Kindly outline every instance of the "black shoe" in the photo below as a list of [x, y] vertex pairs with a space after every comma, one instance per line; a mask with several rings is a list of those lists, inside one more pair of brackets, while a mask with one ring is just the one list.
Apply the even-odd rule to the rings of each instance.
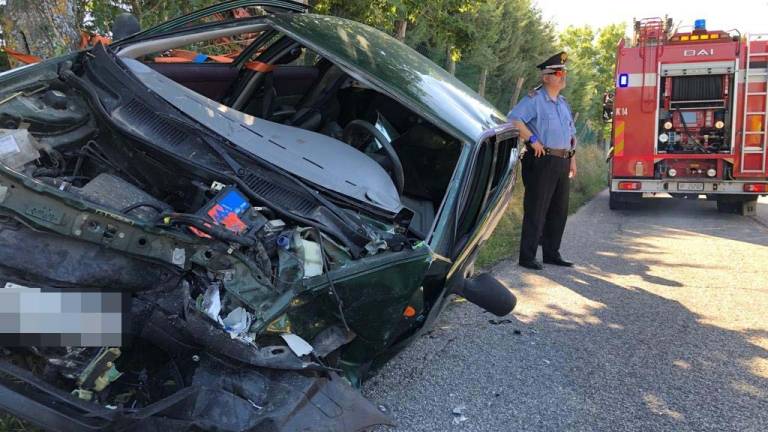
[[521, 261], [520, 260], [519, 265], [523, 267], [535, 270], [541, 270], [544, 268], [542, 264], [535, 260], [530, 260], [532, 261]]
[[572, 267], [574, 264], [571, 262], [565, 260], [560, 257], [556, 258], [545, 258], [544, 257], [543, 262], [547, 264], [551, 264], [559, 266], [568, 267]]

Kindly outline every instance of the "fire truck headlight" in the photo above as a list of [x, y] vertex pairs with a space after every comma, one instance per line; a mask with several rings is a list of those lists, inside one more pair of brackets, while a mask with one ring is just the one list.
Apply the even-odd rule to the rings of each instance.
[[663, 133], [661, 134], [660, 134], [658, 138], [660, 142], [665, 143], [669, 140], [669, 136], [667, 134]]
[[722, 121], [719, 121], [715, 122], [715, 128], [720, 129], [722, 129], [724, 126], [724, 122]]
[[673, 125], [672, 122], [668, 121], [663, 124], [664, 129], [669, 130], [671, 129]]
[[714, 169], [710, 169], [707, 171], [707, 175], [710, 177], [715, 177], [717, 173], [718, 172]]
[[677, 174], [677, 173], [676, 169], [672, 168], [671, 167], [668, 171], [668, 175], [671, 177], [675, 177]]

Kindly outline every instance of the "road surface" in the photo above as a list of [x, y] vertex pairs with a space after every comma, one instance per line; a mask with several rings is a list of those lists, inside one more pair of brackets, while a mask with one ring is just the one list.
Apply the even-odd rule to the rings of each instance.
[[633, 211], [609, 212], [606, 193], [601, 194], [569, 219], [562, 255], [579, 263], [573, 270], [547, 266], [544, 272], [525, 270], [508, 261], [492, 269], [518, 295], [518, 307], [503, 321], [466, 302], [451, 304], [432, 332], [419, 338], [364, 386], [364, 395], [388, 408], [399, 426], [378, 431], [558, 431], [562, 430], [649, 431], [768, 431], [768, 201], [762, 200], [756, 217], [719, 214], [712, 202], [663, 199], [646, 202]]

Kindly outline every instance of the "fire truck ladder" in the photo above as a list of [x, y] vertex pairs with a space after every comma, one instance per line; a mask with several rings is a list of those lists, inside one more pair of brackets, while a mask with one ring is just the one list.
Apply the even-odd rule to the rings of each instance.
[[[766, 170], [766, 150], [767, 146], [766, 121], [768, 117], [768, 43], [757, 45], [757, 51], [752, 53], [752, 42], [768, 41], [768, 34], [747, 35], [746, 64], [744, 71], [744, 95], [742, 132], [741, 173], [764, 174]], [[744, 170], [746, 154], [759, 154], [761, 158], [761, 169]], [[748, 118], [761, 117], [758, 130], [749, 130]], [[749, 85], [756, 82], [766, 82], [765, 89], [761, 91], [750, 91]], [[758, 136], [759, 144], [747, 146], [747, 137], [751, 137]], [[749, 111], [749, 106], [762, 106], [764, 111]], [[751, 70], [752, 63], [761, 63], [763, 67]]]
[[637, 34], [638, 40], [639, 52], [642, 62], [641, 112], [646, 113], [654, 112], [657, 104], [657, 96], [656, 82], [649, 83], [645, 82], [649, 74], [656, 75], [659, 58], [663, 51], [663, 44], [665, 40], [664, 27], [664, 21], [660, 18], [645, 18], [638, 22]]

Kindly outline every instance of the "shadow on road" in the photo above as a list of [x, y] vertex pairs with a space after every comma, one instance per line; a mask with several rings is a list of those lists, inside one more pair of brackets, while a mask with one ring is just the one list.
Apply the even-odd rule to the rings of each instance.
[[[614, 413], [615, 420], [636, 426], [649, 422], [665, 425], [663, 429], [720, 430], [759, 430], [768, 420], [768, 332], [764, 329], [732, 331], [701, 322], [706, 318], [692, 312], [677, 301], [664, 298], [642, 289], [623, 287], [579, 271], [549, 276], [551, 280], [602, 306], [590, 309], [587, 313], [575, 313], [550, 304], [553, 313], [540, 314], [530, 325], [570, 330], [559, 336], [565, 339], [588, 340], [588, 348], [563, 343], [563, 353], [575, 367], [569, 377], [578, 387], [594, 392], [585, 396], [597, 405], [609, 406], [616, 401], [629, 401], [631, 405]], [[647, 413], [636, 413], [631, 402], [646, 408]]]
[[[606, 408], [608, 413], [597, 412], [590, 426], [605, 425], [603, 415], [610, 415], [615, 422], [631, 430], [766, 430], [768, 417], [768, 310], [752, 321], [758, 328], [735, 331], [712, 324], [733, 314], [755, 314], [755, 308], [745, 312], [738, 308], [739, 302], [727, 297], [719, 303], [716, 296], [768, 296], [768, 274], [758, 272], [746, 278], [763, 277], [765, 282], [751, 285], [751, 294], [731, 286], [727, 293], [699, 288], [687, 278], [719, 272], [723, 275], [734, 274], [735, 263], [703, 262], [697, 251], [670, 257], [672, 247], [659, 250], [659, 245], [700, 234], [745, 243], [745, 247], [768, 246], [768, 231], [753, 219], [718, 213], [713, 203], [667, 200], [645, 201], [635, 209], [619, 213], [619, 217], [604, 217], [601, 206], [595, 205], [585, 217], [589, 220], [606, 220], [615, 225], [605, 228], [614, 235], [590, 235], [590, 248], [579, 248], [578, 262], [587, 263], [582, 269], [561, 270], [550, 267], [542, 273], [516, 275], [508, 270], [502, 273], [521, 296], [523, 309], [527, 300], [542, 304], [530, 309], [519, 324], [543, 328], [568, 362], [567, 378], [589, 404]], [[685, 296], [701, 296], [696, 313], [678, 301], [655, 293], [674, 293], [681, 288]], [[681, 280], [669, 279], [675, 272], [672, 267], [681, 269]], [[746, 254], [730, 257], [734, 260], [750, 259]], [[548, 279], [555, 284], [532, 280], [525, 277]], [[768, 214], [768, 205], [761, 203], [763, 214]], [[700, 311], [711, 305], [712, 315]], [[661, 269], [666, 277], [650, 274]], [[644, 282], [620, 282], [631, 281], [637, 276]], [[723, 244], [714, 238], [711, 243]]]
[[[768, 202], [764, 197], [758, 204], [757, 216], [744, 216], [718, 212], [715, 201], [663, 198], [650, 198], [632, 204], [631, 208], [614, 213], [635, 222], [645, 219], [649, 220], [649, 224], [678, 231], [685, 234], [702, 232], [707, 235], [733, 240], [741, 241], [764, 246], [768, 246], [768, 236], [754, 236], [755, 230], [761, 227], [768, 227]], [[701, 226], [711, 222], [720, 222], [723, 227], [711, 226], [702, 231]], [[733, 229], [732, 223], [740, 224], [740, 229]]]

